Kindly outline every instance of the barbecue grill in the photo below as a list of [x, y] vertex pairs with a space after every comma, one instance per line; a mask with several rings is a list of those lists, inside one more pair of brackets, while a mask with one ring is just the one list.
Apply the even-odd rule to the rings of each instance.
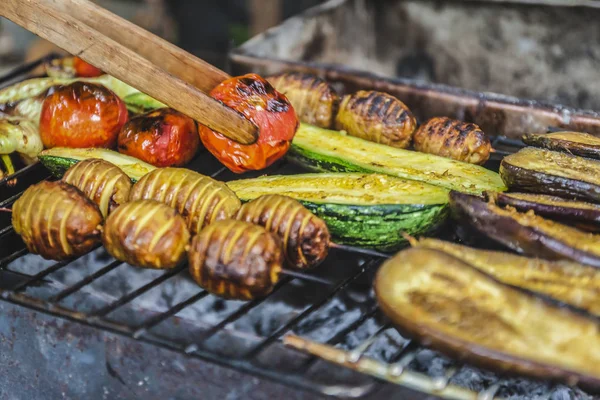
[[[10, 213], [0, 213], [0, 377], [0, 398], [104, 398], [108, 399], [151, 398], [326, 398], [330, 396], [353, 398], [445, 398], [468, 399], [517, 398], [592, 398], [577, 388], [498, 375], [445, 357], [399, 334], [379, 311], [372, 290], [372, 278], [385, 257], [368, 255], [354, 249], [333, 249], [323, 265], [306, 278], [285, 277], [267, 298], [246, 302], [222, 300], [211, 295], [193, 283], [184, 266], [169, 271], [143, 270], [114, 260], [101, 248], [70, 262], [50, 262], [29, 253], [10, 225]], [[475, 119], [494, 107], [514, 122], [529, 111], [535, 123], [547, 130], [564, 124], [563, 109], [573, 116], [568, 123], [586, 124], [587, 128], [600, 126], [600, 119], [594, 113], [405, 80], [389, 79], [297, 62], [294, 67], [316, 71], [347, 87], [379, 87], [399, 95], [410, 93], [421, 119], [428, 103], [442, 105], [447, 116], [473, 108], [472, 101], [477, 98]], [[0, 207], [10, 207], [28, 186], [50, 176], [39, 163], [24, 168], [0, 181]], [[205, 150], [188, 167], [224, 181], [236, 178]], [[493, 139], [494, 154], [487, 167], [497, 167], [501, 155], [517, 150], [521, 142], [501, 134]], [[281, 160], [267, 170], [246, 175], [297, 173], [299, 168]], [[0, 87], [22, 78], [44, 60], [24, 66], [0, 80]], [[252, 56], [239, 49], [236, 64], [260, 68], [250, 63]], [[505, 126], [486, 119], [496, 133], [510, 133]], [[451, 226], [439, 235], [454, 239], [458, 233]], [[278, 68], [295, 63], [270, 60]]]

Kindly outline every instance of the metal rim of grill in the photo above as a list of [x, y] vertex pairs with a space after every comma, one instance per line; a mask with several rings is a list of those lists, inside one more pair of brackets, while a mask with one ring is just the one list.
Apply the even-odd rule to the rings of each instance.
[[[226, 315], [213, 323], [205, 326], [192, 340], [185, 338], [184, 325], [174, 324], [168, 326], [176, 331], [166, 336], [158, 328], [177, 319], [179, 313], [213, 296], [198, 286], [194, 293], [171, 304], [164, 310], [151, 312], [138, 320], [111, 317], [155, 289], [160, 290], [171, 281], [185, 276], [186, 264], [172, 270], [153, 272], [155, 276], [127, 293], [90, 310], [82, 311], [72, 299], [109, 274], [127, 268], [136, 268], [110, 258], [92, 272], [74, 282], [46, 293], [44, 289], [52, 275], [67, 270], [80, 262], [81, 258], [67, 262], [54, 262], [34, 273], [25, 274], [17, 270], [11, 270], [11, 264], [26, 256], [28, 252], [12, 228], [9, 215], [0, 213], [0, 273], [7, 271], [19, 275], [20, 281], [11, 288], [0, 288], [0, 299], [41, 312], [132, 338], [224, 366], [289, 385], [296, 388], [342, 397], [357, 397], [373, 392], [381, 378], [400, 382], [408, 387], [442, 397], [461, 398], [492, 398], [501, 391], [505, 381], [499, 377], [476, 392], [454, 385], [453, 379], [465, 368], [475, 369], [450, 360], [438, 376], [431, 377], [411, 367], [418, 352], [425, 349], [413, 341], [401, 338], [379, 310], [370, 287], [371, 277], [382, 261], [382, 257], [352, 253], [352, 249], [333, 250], [328, 259], [338, 266], [328, 271], [322, 268], [313, 273], [323, 282], [305, 281], [296, 277], [285, 277], [268, 297], [247, 302], [241, 302]], [[356, 374], [342, 380], [324, 381], [309, 373], [320, 363], [325, 370], [339, 372], [343, 377], [347, 370], [283, 346], [282, 339], [289, 334], [307, 336], [324, 326], [318, 315], [341, 298], [352, 307], [353, 317], [332, 335], [318, 342], [333, 347], [342, 345], [344, 361], [358, 365], [365, 360], [372, 361], [383, 369], [379, 377], [360, 375], [363, 379], [356, 382]], [[217, 336], [235, 336], [241, 332], [227, 328], [258, 311], [282, 293], [310, 291], [289, 316], [263, 334], [251, 338], [251, 343], [236, 357], [221, 354], [209, 343]], [[49, 173], [38, 163], [21, 169], [11, 176], [0, 179], [0, 207], [10, 207], [30, 184], [49, 177]], [[227, 180], [233, 176], [204, 149], [196, 158], [191, 168], [215, 178]], [[520, 142], [497, 136], [493, 141], [496, 159], [521, 147]], [[0, 88], [14, 82], [44, 62], [46, 58], [17, 69], [0, 80]], [[369, 354], [370, 350], [381, 340], [389, 341], [395, 349], [391, 354]], [[257, 174], [295, 171], [284, 161], [280, 161], [268, 169]], [[278, 356], [282, 361], [293, 360], [296, 365], [283, 371], [279, 362], [272, 366], [265, 365], [265, 355], [268, 363]], [[370, 323], [370, 327], [359, 340], [353, 336], [353, 343], [348, 339]], [[7, 182], [16, 178], [20, 181], [15, 187], [9, 187]], [[547, 398], [553, 385], [548, 383]], [[353, 265], [340, 265], [340, 259], [348, 263]], [[105, 251], [97, 248], [93, 253]]]

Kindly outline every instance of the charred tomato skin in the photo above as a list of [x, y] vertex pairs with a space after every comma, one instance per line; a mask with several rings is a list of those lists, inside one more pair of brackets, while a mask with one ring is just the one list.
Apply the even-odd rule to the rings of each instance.
[[280, 158], [285, 155], [295, 134], [299, 121], [291, 104], [285, 96], [277, 91], [263, 78], [255, 74], [248, 74], [243, 76], [231, 78], [224, 81], [212, 90], [210, 95], [217, 100], [240, 113], [259, 127], [259, 136], [256, 142], [250, 145], [240, 144], [204, 126], [199, 126], [199, 134], [204, 146], [228, 168], [233, 172], [240, 173], [251, 170], [260, 170], [267, 167]]
[[75, 70], [76, 76], [81, 77], [97, 77], [103, 75], [103, 71], [96, 67], [90, 64], [78, 57], [74, 57], [73, 62], [73, 66]]
[[133, 118], [123, 126], [118, 136], [118, 148], [119, 152], [135, 157], [158, 167], [181, 166], [188, 163], [195, 155], [200, 145], [197, 126], [194, 120], [173, 109], [167, 108], [161, 108]]
[[75, 82], [71, 84], [59, 87], [43, 101], [40, 120], [40, 134], [45, 148], [59, 147], [83, 148], [90, 147], [102, 147], [111, 148], [115, 146], [120, 129], [128, 121], [128, 114], [125, 103], [112, 91], [100, 85], [82, 82]]

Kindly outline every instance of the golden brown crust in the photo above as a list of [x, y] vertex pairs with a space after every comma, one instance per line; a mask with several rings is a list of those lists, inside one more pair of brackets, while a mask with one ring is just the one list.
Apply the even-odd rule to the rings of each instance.
[[173, 209], [162, 203], [151, 200], [138, 200], [123, 205], [110, 214], [106, 221], [102, 237], [104, 245], [109, 253], [118, 260], [134, 265], [146, 268], [163, 269], [174, 268], [184, 260], [190, 235], [183, 218]]
[[278, 235], [282, 241], [286, 259], [290, 266], [300, 269], [306, 269], [314, 267], [321, 263], [326, 257], [328, 252], [330, 237], [327, 226], [324, 221], [314, 215], [298, 201], [289, 197], [280, 195], [264, 195], [243, 205], [238, 212], [236, 219], [265, 227], [269, 231]]
[[276, 90], [284, 94], [292, 104], [298, 117], [302, 122], [325, 128], [331, 128], [339, 105], [339, 96], [330, 84], [324, 80], [314, 75], [297, 72], [291, 72], [271, 76], [266, 79], [274, 86]]
[[103, 218], [97, 206], [78, 189], [62, 181], [54, 182], [43, 181], [28, 188], [13, 206], [12, 223], [16, 233], [20, 234], [30, 252], [38, 254], [47, 259], [58, 260], [65, 260], [83, 255], [100, 242], [100, 228]]
[[480, 128], [476, 124], [463, 122], [445, 117], [436, 117], [429, 120], [418, 128], [413, 137], [414, 146], [417, 151], [428, 153], [450, 158], [457, 160], [480, 165], [484, 164], [489, 158], [491, 150], [490, 140]]
[[407, 148], [410, 144], [417, 121], [407, 106], [395, 97], [383, 92], [369, 91], [359, 91], [351, 95], [343, 96], [335, 122], [335, 128], [339, 130], [345, 130], [348, 134], [374, 142], [400, 148]]
[[278, 280], [281, 267], [284, 258], [279, 238], [262, 227], [245, 222], [234, 220], [223, 220], [210, 225], [193, 238], [189, 254], [189, 270], [194, 280], [207, 291], [225, 298], [248, 300], [265, 296], [270, 293]]
[[193, 235], [199, 232], [206, 226], [213, 222], [233, 217], [241, 206], [241, 202], [234, 193], [223, 183], [193, 171], [181, 168], [160, 168], [147, 174], [134, 184], [130, 193], [130, 200], [150, 199], [162, 202], [178, 211], [186, 220], [189, 231]]
[[78, 188], [91, 200], [97, 204], [104, 218], [117, 207], [127, 202], [132, 184], [128, 176], [119, 168], [115, 165], [107, 161], [99, 159], [87, 159], [76, 164], [67, 170], [62, 180]]

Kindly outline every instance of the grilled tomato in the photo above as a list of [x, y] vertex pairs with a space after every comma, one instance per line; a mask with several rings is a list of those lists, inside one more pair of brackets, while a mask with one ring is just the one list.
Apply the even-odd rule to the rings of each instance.
[[55, 92], [48, 96], [43, 102], [40, 121], [40, 134], [45, 148], [60, 147], [84, 148], [89, 147], [114, 147], [117, 142], [117, 137], [121, 128], [127, 121], [128, 115], [125, 103], [112, 91], [100, 85], [81, 82], [75, 82], [71, 84], [58, 87]]
[[171, 108], [161, 108], [133, 118], [124, 125], [118, 137], [118, 148], [119, 152], [135, 157], [158, 167], [181, 166], [192, 160], [200, 145], [196, 121]]
[[259, 170], [265, 168], [286, 154], [298, 126], [298, 121], [295, 111], [286, 97], [274, 89], [266, 80], [255, 74], [249, 74], [239, 77], [235, 77], [224, 81], [211, 91], [211, 96], [217, 100], [239, 112], [258, 126], [259, 130], [259, 136], [257, 141], [250, 145], [240, 144], [204, 126], [199, 126], [199, 133], [204, 146], [228, 168], [235, 173], [240, 173], [250, 170]]
[[90, 64], [78, 57], [74, 57], [73, 62], [73, 66], [77, 77], [96, 77], [101, 75], [104, 73], [100, 69]]

